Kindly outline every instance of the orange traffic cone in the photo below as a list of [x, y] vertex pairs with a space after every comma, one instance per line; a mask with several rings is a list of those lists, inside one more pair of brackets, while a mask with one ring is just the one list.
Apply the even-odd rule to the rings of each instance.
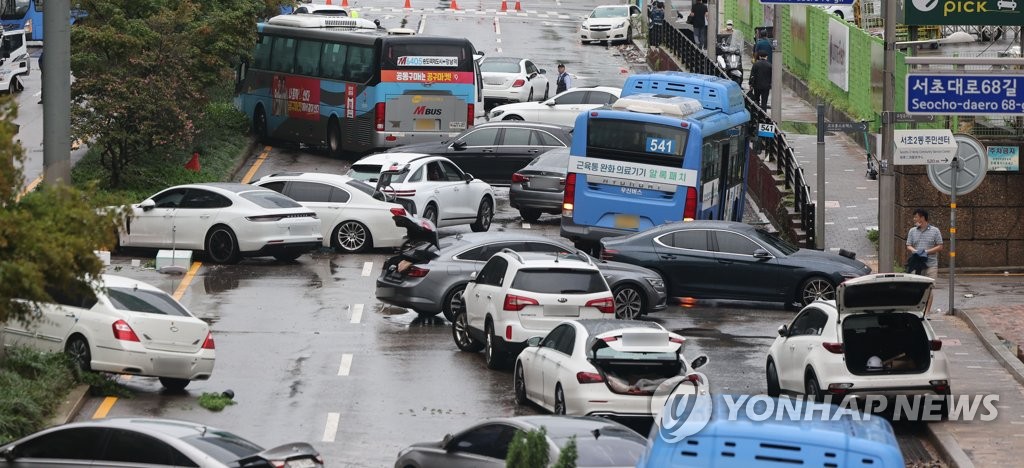
[[499, 11], [506, 12], [507, 10], [507, 0], [502, 0], [501, 5], [501, 10]]
[[519, 0], [517, 0], [514, 7], [515, 11], [521, 11], [521, 5]]
[[411, 9], [411, 0], [405, 0], [404, 8], [407, 9]]
[[349, 3], [348, 0], [342, 0], [342, 7], [349, 7]]
[[195, 172], [199, 172], [201, 168], [199, 157], [199, 152], [195, 151], [192, 156], [189, 162], [184, 165], [185, 169], [191, 171]]
[[456, 0], [451, 0], [450, 7], [451, 10], [459, 10], [459, 8]]

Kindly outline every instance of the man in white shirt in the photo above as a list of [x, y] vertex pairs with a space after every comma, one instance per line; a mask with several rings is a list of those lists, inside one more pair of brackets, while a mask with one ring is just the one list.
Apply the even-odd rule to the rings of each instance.
[[572, 79], [570, 75], [566, 72], [564, 64], [558, 64], [557, 68], [558, 72], [558, 75], [556, 79], [556, 94], [563, 92], [572, 87]]

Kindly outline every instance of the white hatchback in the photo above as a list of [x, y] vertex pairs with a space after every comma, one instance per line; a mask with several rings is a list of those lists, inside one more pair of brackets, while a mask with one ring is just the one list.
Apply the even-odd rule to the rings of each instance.
[[612, 87], [596, 86], [592, 87], [573, 87], [542, 102], [527, 102], [508, 104], [495, 107], [488, 114], [488, 120], [521, 120], [569, 126], [574, 128], [578, 114], [583, 112], [614, 103], [620, 97], [621, 89]]
[[489, 259], [478, 273], [472, 273], [463, 293], [464, 310], [457, 311], [452, 325], [453, 339], [460, 350], [470, 352], [485, 351], [485, 360], [488, 368], [495, 369], [503, 367], [518, 355], [530, 338], [544, 336], [564, 320], [614, 317], [615, 308], [613, 296], [601, 272], [591, 259], [583, 253], [544, 252], [518, 253], [509, 249], [504, 249]]
[[[468, 224], [475, 233], [489, 230], [495, 207], [495, 198], [492, 187], [487, 183], [464, 172], [448, 158], [417, 153], [389, 153], [368, 155], [353, 164], [348, 175], [356, 179], [376, 183], [387, 193], [414, 202], [416, 215], [430, 220], [437, 227]], [[382, 175], [390, 179], [380, 182]]]
[[[529, 400], [557, 414], [627, 418], [652, 418], [654, 410], [664, 405], [664, 400], [675, 394], [707, 394], [708, 384], [700, 373], [690, 372], [708, 362], [704, 355], [698, 358], [688, 367], [680, 350], [684, 337], [667, 331], [656, 322], [605, 320], [568, 320], [559, 325], [543, 338], [532, 338], [527, 341], [528, 347], [520, 353], [514, 371], [514, 388], [517, 403], [524, 404]], [[668, 392], [655, 392], [663, 387], [672, 389]], [[651, 398], [660, 398], [660, 404], [653, 404]]]
[[818, 397], [833, 395], [838, 397], [876, 395], [884, 397], [899, 395], [950, 395], [950, 376], [946, 356], [925, 315], [931, 303], [933, 280], [923, 276], [893, 273], [882, 273], [850, 279], [837, 286], [836, 301], [816, 301], [803, 308], [790, 324], [781, 326], [767, 356], [766, 371], [768, 394], [795, 393]]
[[80, 367], [85, 370], [158, 377], [165, 388], [183, 390], [191, 380], [208, 380], [212, 373], [215, 359], [214, 340], [208, 324], [193, 315], [170, 295], [155, 287], [140, 281], [115, 275], [102, 275], [102, 282], [78, 291], [49, 291], [57, 304], [38, 304], [38, 312], [24, 323], [14, 320], [5, 323], [2, 328], [4, 346], [21, 346], [42, 351], [65, 352]]

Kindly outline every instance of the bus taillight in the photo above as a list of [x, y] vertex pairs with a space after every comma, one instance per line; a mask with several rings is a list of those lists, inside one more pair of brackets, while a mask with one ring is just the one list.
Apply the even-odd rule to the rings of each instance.
[[696, 219], [697, 205], [697, 192], [695, 187], [688, 187], [687, 192], [684, 211], [684, 219]]
[[475, 122], [475, 104], [467, 104], [467, 120], [466, 124], [467, 128], [473, 126]]
[[375, 127], [376, 131], [385, 131], [386, 104], [383, 102], [378, 102], [375, 106]]
[[563, 200], [562, 215], [564, 217], [572, 217], [574, 208], [574, 195], [577, 175], [574, 173], [569, 173], [566, 178]]

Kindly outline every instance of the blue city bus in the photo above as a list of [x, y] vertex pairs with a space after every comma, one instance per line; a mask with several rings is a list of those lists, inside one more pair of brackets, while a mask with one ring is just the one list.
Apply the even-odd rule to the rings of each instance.
[[706, 219], [742, 221], [746, 190], [750, 114], [745, 107], [741, 88], [731, 80], [705, 75], [677, 72], [631, 75], [624, 84], [620, 99], [611, 105], [581, 113], [576, 121], [563, 203], [561, 234], [583, 248], [594, 245], [600, 238], [638, 232], [661, 224], [688, 219]]
[[[44, 26], [43, 22], [44, 0], [0, 0], [0, 22], [5, 30], [24, 29], [28, 34], [27, 40], [31, 42], [42, 42], [44, 35]], [[86, 16], [83, 10], [72, 8], [70, 18], [70, 24], [74, 24], [80, 19]]]
[[253, 130], [261, 140], [289, 141], [311, 146], [325, 147], [335, 156], [406, 144], [448, 139], [473, 125], [482, 93], [476, 51], [472, 43], [466, 38], [411, 35], [392, 35], [365, 19], [316, 15], [281, 15], [257, 25], [258, 38], [252, 60], [239, 67], [236, 104], [251, 120]]

